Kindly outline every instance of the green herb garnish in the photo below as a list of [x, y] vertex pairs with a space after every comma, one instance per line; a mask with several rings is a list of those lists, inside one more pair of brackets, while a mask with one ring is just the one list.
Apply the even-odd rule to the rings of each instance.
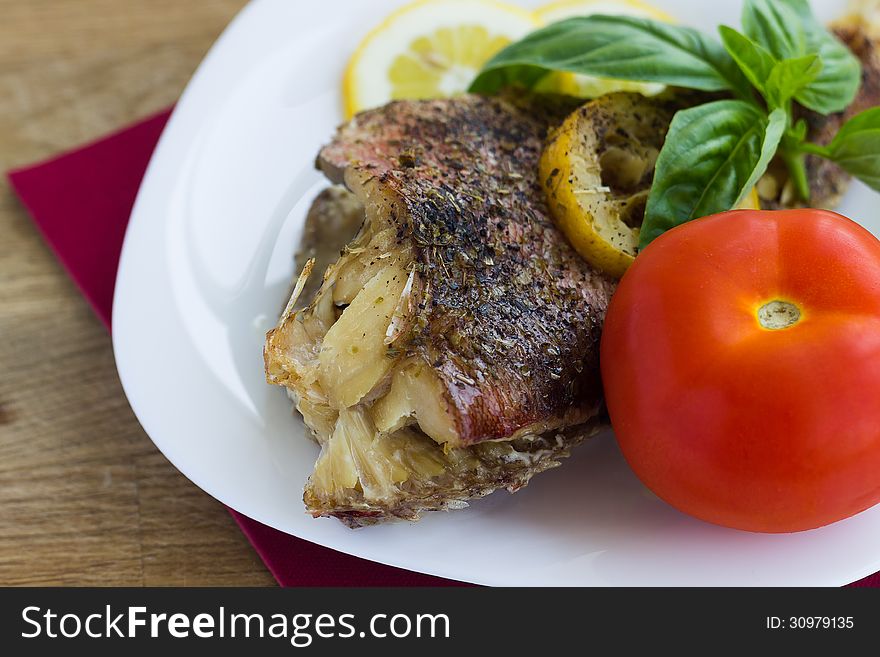
[[828, 147], [808, 142], [806, 123], [794, 120], [794, 102], [823, 115], [844, 111], [854, 101], [861, 83], [861, 62], [813, 16], [807, 0], [746, 0], [742, 17], [742, 32], [726, 26], [719, 27], [720, 42], [695, 30], [641, 18], [600, 15], [568, 19], [539, 30], [508, 46], [489, 61], [471, 86], [471, 92], [492, 94], [511, 84], [532, 88], [546, 75], [558, 71], [731, 94], [734, 99], [711, 102], [679, 112], [674, 119], [659, 157], [641, 232], [641, 249], [667, 230], [689, 220], [735, 208], [759, 180], [776, 154], [785, 162], [800, 198], [808, 203], [810, 194], [805, 163], [807, 153], [829, 159], [880, 192], [880, 108], [866, 111], [845, 124]]

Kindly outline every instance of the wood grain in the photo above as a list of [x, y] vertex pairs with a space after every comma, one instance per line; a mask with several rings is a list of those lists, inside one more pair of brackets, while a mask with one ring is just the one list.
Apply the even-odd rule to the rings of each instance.
[[[0, 585], [271, 585], [271, 577], [224, 508], [185, 479], [155, 449], [132, 414], [118, 382], [109, 337], [47, 249], [3, 179], [0, 183]], [[0, 0], [0, 172], [37, 160], [114, 130], [173, 103], [212, 42], [245, 1], [229, 0]]]

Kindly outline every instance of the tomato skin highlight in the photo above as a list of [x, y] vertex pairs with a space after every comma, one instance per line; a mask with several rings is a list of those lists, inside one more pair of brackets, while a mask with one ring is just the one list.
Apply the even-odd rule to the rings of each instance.
[[[709, 522], [743, 530], [778, 533], [813, 529], [851, 516], [880, 502], [880, 242], [859, 225], [837, 214], [817, 209], [774, 212], [735, 211], [694, 221], [665, 233], [636, 258], [610, 303], [601, 343], [601, 368], [608, 409], [621, 450], [637, 476], [653, 492], [679, 510]], [[795, 324], [773, 331], [760, 324], [757, 311], [774, 300], [794, 305], [801, 312]]]

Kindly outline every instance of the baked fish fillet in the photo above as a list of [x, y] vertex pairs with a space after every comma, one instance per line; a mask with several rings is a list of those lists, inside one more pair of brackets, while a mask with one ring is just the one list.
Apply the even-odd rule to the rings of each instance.
[[316, 516], [334, 516], [354, 526], [389, 518], [416, 519], [422, 511], [459, 508], [471, 499], [504, 487], [514, 492], [534, 475], [553, 466], [600, 424], [601, 392], [598, 369], [598, 346], [603, 318], [614, 284], [579, 258], [550, 220], [535, 172], [549, 124], [560, 121], [570, 106], [545, 101], [539, 106], [467, 95], [456, 99], [396, 102], [356, 117], [319, 153], [318, 165], [333, 183], [343, 183], [363, 205], [364, 225], [337, 262], [327, 268], [318, 294], [304, 310], [294, 310], [300, 292], [311, 272], [307, 265], [277, 328], [268, 334], [264, 353], [268, 381], [288, 387], [322, 451], [303, 496], [308, 510]]

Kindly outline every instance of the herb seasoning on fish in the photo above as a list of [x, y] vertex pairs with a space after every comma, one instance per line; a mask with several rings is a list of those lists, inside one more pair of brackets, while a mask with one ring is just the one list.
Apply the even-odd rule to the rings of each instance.
[[[553, 466], [598, 425], [601, 403], [597, 350], [601, 326], [614, 283], [594, 270], [577, 255], [551, 221], [535, 171], [548, 128], [571, 108], [560, 102], [466, 96], [448, 100], [399, 102], [356, 116], [321, 153], [317, 163], [333, 182], [345, 184], [364, 206], [365, 225], [338, 262], [328, 269], [320, 291], [305, 311], [287, 314], [269, 335], [265, 352], [268, 379], [293, 391], [299, 408], [323, 450], [305, 492], [306, 505], [314, 515], [333, 515], [355, 526], [390, 517], [415, 518], [424, 510], [459, 508], [468, 500], [504, 487], [515, 491], [537, 473]], [[362, 257], [374, 247], [388, 256], [381, 260]]]

